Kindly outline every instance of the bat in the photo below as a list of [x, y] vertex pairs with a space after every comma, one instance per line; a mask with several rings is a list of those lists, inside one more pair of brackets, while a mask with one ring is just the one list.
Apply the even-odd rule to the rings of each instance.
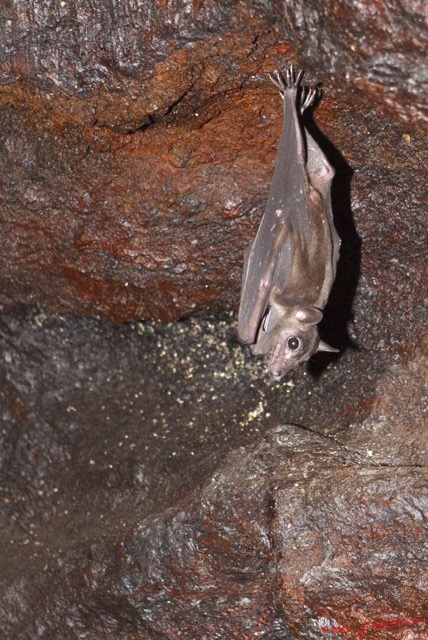
[[338, 351], [319, 339], [318, 328], [335, 276], [340, 247], [340, 239], [334, 226], [331, 203], [331, 187], [334, 171], [320, 148], [303, 124], [302, 114], [314, 101], [316, 90], [301, 86], [303, 71], [296, 72], [292, 65], [283, 73], [268, 74], [271, 80], [279, 90], [284, 105], [283, 128], [272, 182], [265, 211], [255, 238], [245, 250], [240, 304], [238, 318], [238, 336], [242, 343], [249, 344], [254, 355], [270, 355], [269, 372], [277, 381], [299, 364], [307, 361], [317, 351]]

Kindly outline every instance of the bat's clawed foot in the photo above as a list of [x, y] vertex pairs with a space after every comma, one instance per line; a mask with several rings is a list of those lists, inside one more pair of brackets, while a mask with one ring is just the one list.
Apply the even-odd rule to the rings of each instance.
[[[295, 70], [294, 66], [290, 64], [283, 73], [276, 71], [273, 73], [268, 73], [268, 75], [273, 84], [277, 87], [282, 97], [284, 97], [285, 92], [288, 91], [296, 93], [299, 89], [304, 74], [304, 70]], [[316, 96], [316, 89], [303, 87], [302, 90], [302, 106], [301, 108], [302, 112], [313, 103]]]
[[290, 89], [293, 88], [297, 89], [299, 86], [302, 78], [304, 74], [304, 70], [295, 70], [293, 64], [289, 64], [291, 65], [286, 69], [285, 73], [287, 85]]
[[312, 106], [317, 95], [317, 89], [315, 88], [303, 87], [302, 92], [301, 113], [303, 113], [308, 107]]
[[303, 70], [296, 71], [291, 63], [286, 69], [284, 73], [277, 71], [273, 73], [268, 73], [269, 77], [272, 82], [279, 90], [282, 95], [286, 90], [296, 90], [299, 88], [301, 80], [304, 74]]
[[269, 78], [278, 89], [283, 100], [286, 92], [292, 92], [296, 96], [301, 88], [301, 91], [299, 100], [300, 104], [300, 109], [301, 115], [308, 107], [312, 106], [317, 96], [317, 89], [313, 87], [301, 86], [301, 81], [304, 74], [303, 70], [295, 70], [293, 65], [291, 63], [283, 73], [276, 71], [273, 73], [268, 73]]
[[272, 73], [269, 72], [268, 75], [271, 81], [279, 90], [281, 94], [287, 89], [287, 85], [284, 79], [279, 71], [276, 71]]

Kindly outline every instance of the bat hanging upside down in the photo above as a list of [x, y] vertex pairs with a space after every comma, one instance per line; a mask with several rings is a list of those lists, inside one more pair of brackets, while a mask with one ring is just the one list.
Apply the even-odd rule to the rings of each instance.
[[314, 101], [316, 90], [300, 86], [303, 71], [296, 73], [291, 65], [284, 75], [277, 73], [269, 76], [279, 90], [284, 104], [283, 130], [266, 209], [255, 238], [245, 250], [242, 286], [238, 323], [238, 332], [241, 342], [252, 345], [252, 353], [260, 355], [270, 354], [269, 371], [277, 381], [299, 364], [308, 360], [317, 351], [337, 351], [319, 339], [317, 327], [334, 281], [340, 246], [340, 240], [334, 227], [330, 194], [334, 171], [319, 147], [302, 123], [302, 114]]

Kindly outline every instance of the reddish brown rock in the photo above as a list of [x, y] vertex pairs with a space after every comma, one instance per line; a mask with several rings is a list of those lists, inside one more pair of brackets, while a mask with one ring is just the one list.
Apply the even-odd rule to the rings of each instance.
[[[256, 89], [240, 89], [243, 79], [258, 71], [269, 50], [269, 41], [257, 49], [248, 38], [241, 38], [241, 45], [234, 40], [233, 63], [242, 65], [241, 78], [220, 62], [209, 72], [206, 46], [191, 54], [205, 69], [201, 85], [202, 93], [223, 86], [220, 100], [213, 95], [190, 101], [187, 107], [176, 105], [176, 117], [166, 116], [161, 124], [127, 135], [106, 129], [82, 127], [78, 124], [50, 122], [33, 124], [32, 118], [8, 107], [3, 110], [3, 131], [7, 141], [1, 158], [3, 179], [3, 243], [0, 293], [4, 302], [40, 303], [47, 309], [89, 315], [98, 313], [118, 322], [146, 318], [170, 320], [215, 306], [231, 305], [238, 288], [242, 246], [242, 226], [237, 221], [260, 204], [260, 186], [268, 182], [269, 168], [265, 163], [267, 150], [265, 118]], [[168, 60], [159, 71], [158, 81], [166, 90], [172, 82], [179, 83], [178, 62]], [[231, 44], [219, 44], [216, 56], [231, 57]], [[269, 88], [269, 117], [273, 117], [274, 92]], [[244, 149], [250, 140], [253, 151]]]
[[[89, 11], [79, 3], [50, 7], [39, 2], [30, 14], [14, 3], [2, 24], [9, 29], [1, 59], [2, 77], [0, 299], [7, 304], [0, 317], [0, 630], [6, 640], [109, 638], [123, 640], [204, 637], [279, 640], [350, 637], [385, 640], [421, 640], [427, 636], [427, 541], [426, 320], [426, 185], [425, 139], [411, 121], [423, 108], [406, 75], [424, 36], [417, 19], [417, 5], [373, 4], [373, 20], [367, 21], [370, 6], [338, 4], [328, 15], [323, 7], [241, 3], [168, 4], [148, 15], [122, 2], [113, 13], [99, 3]], [[322, 328], [323, 337], [342, 350], [338, 356], [320, 356], [279, 384], [267, 380], [264, 362], [251, 357], [237, 342], [234, 317], [192, 319], [167, 325], [112, 325], [102, 319], [50, 317], [44, 310], [103, 316], [118, 322], [144, 317], [172, 319], [207, 310], [237, 307], [243, 247], [253, 235], [264, 206], [280, 130], [281, 104], [264, 73], [293, 54], [271, 26], [285, 28], [313, 80], [323, 79], [325, 95], [315, 113], [316, 122], [332, 144], [325, 147], [337, 171], [334, 192], [336, 222], [343, 240], [338, 276]], [[349, 46], [363, 30], [367, 55]], [[38, 304], [41, 309], [10, 309], [18, 303]], [[407, 35], [388, 43], [387, 32]], [[373, 92], [379, 81], [391, 93]]]
[[[174, 3], [162, 8], [147, 2], [138, 9], [123, 1], [115, 12], [106, 11], [101, 4], [88, 9], [83, 2], [46, 7], [43, 2], [35, 2], [31, 14], [15, 5], [4, 11], [0, 97], [3, 150], [0, 156], [2, 243], [0, 271], [0, 300], [5, 303], [38, 303], [49, 311], [102, 316], [118, 322], [147, 318], [172, 320], [202, 311], [236, 307], [243, 248], [254, 233], [264, 205], [280, 129], [280, 102], [264, 73], [293, 57], [287, 41], [306, 48], [301, 58], [316, 80], [324, 80], [327, 94], [316, 115], [323, 131], [328, 132], [333, 122], [340, 121], [347, 99], [352, 106], [353, 135], [339, 126], [337, 145], [342, 151], [363, 146], [366, 134], [356, 112], [373, 107], [385, 108], [416, 130], [415, 115], [423, 113], [418, 90], [419, 57], [424, 35], [418, 24], [418, 6], [388, 5], [384, 12], [368, 7], [305, 6], [304, 11], [286, 3], [282, 7], [251, 3]], [[401, 164], [412, 163], [414, 148], [402, 148]], [[283, 29], [285, 44], [270, 26], [274, 23]], [[395, 36], [392, 50], [385, 35], [392, 30]], [[373, 48], [362, 50], [361, 32]], [[313, 26], [322, 23], [323, 38]], [[340, 104], [333, 103], [332, 95], [342, 98]]]

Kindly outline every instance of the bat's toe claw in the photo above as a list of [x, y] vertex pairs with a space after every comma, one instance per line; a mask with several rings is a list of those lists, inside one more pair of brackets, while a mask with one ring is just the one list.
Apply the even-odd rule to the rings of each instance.
[[287, 87], [282, 76], [279, 71], [275, 71], [274, 73], [268, 73], [268, 75], [271, 81], [279, 90], [282, 96]]
[[301, 113], [303, 114], [304, 111], [313, 104], [317, 94], [317, 89], [315, 88], [309, 88], [305, 94], [302, 93], [302, 98]]
[[283, 73], [277, 71], [274, 73], [268, 73], [270, 79], [276, 87], [280, 90], [282, 95], [287, 90], [294, 90], [298, 89], [302, 79], [304, 72], [301, 70], [296, 71], [293, 65], [294, 64], [290, 64]]

